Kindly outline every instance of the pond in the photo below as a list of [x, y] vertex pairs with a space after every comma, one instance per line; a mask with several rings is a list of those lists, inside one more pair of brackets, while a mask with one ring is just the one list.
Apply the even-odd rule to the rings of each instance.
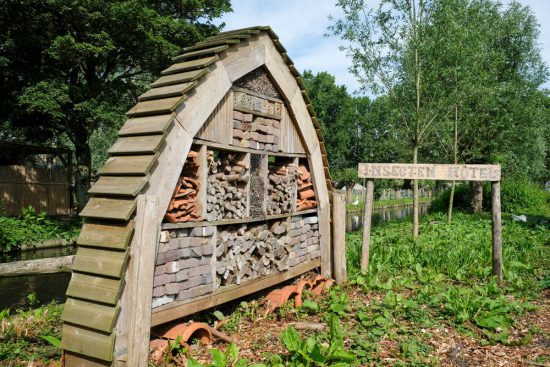
[[[42, 274], [4, 278], [0, 277], [0, 310], [10, 307], [13, 311], [18, 308], [26, 308], [29, 304], [28, 295], [34, 293], [39, 304], [43, 304], [48, 303], [54, 300], [60, 302], [65, 302], [65, 293], [68, 286], [71, 275], [68, 271], [64, 273]], [[72, 255], [76, 253], [76, 246], [66, 246], [64, 247], [59, 247], [22, 251], [17, 254], [0, 256], [0, 262], [6, 262], [38, 259]]]
[[[413, 205], [403, 205], [394, 207], [373, 209], [372, 218], [372, 224], [377, 225], [388, 221], [402, 219], [413, 216]], [[346, 214], [346, 231], [353, 231], [362, 229], [363, 221], [363, 210], [360, 210], [352, 212], [348, 211]], [[419, 208], [419, 214], [424, 215], [428, 213], [430, 203], [420, 203]]]

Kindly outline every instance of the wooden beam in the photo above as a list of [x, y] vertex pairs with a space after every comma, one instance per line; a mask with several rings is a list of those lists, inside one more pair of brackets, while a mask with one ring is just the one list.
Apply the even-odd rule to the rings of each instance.
[[95, 276], [73, 272], [73, 274], [66, 293], [70, 297], [108, 304], [112, 305], [116, 305], [121, 291], [122, 280]]
[[192, 70], [203, 69], [210, 65], [214, 63], [218, 60], [218, 55], [213, 56], [199, 59], [175, 64], [166, 69], [161, 72], [162, 75], [167, 75], [179, 73]]
[[217, 54], [227, 49], [230, 46], [226, 44], [216, 46], [209, 48], [203, 48], [195, 50], [190, 51], [190, 50], [185, 51], [185, 53], [181, 55], [177, 56], [172, 59], [175, 62], [180, 62], [189, 59], [197, 57], [202, 57], [208, 55]]
[[126, 113], [127, 116], [141, 116], [156, 115], [169, 114], [175, 111], [177, 107], [183, 103], [187, 99], [187, 95], [183, 95], [175, 97], [158, 99], [142, 101], [139, 102]]
[[165, 307], [161, 307], [153, 310], [151, 325], [155, 326], [175, 320], [192, 314], [224, 303], [259, 291], [290, 279], [320, 266], [320, 260], [318, 259], [312, 261], [292, 268], [285, 272], [252, 280], [246, 283], [219, 288], [214, 294], [206, 296], [191, 302], [173, 302]]
[[119, 136], [153, 135], [160, 134], [164, 134], [173, 120], [173, 114], [168, 114], [164, 115], [151, 116], [132, 118], [128, 119], [118, 133]]
[[368, 272], [370, 251], [370, 239], [372, 223], [372, 212], [374, 192], [374, 182], [372, 179], [368, 179], [366, 189], [365, 203], [363, 223], [363, 235], [362, 246], [361, 269], [362, 272]]
[[70, 272], [74, 257], [74, 255], [52, 258], [18, 261], [6, 263], [0, 263], [0, 278], [5, 277], [12, 277], [35, 274], [44, 274], [64, 272]]
[[113, 357], [114, 339], [114, 334], [103, 333], [90, 330], [69, 324], [64, 324], [62, 332], [62, 348], [69, 351], [105, 361], [112, 361]]
[[339, 284], [347, 283], [346, 256], [345, 229], [346, 221], [346, 199], [345, 194], [337, 192], [332, 192], [332, 234], [333, 242], [332, 240], [333, 258], [333, 272], [335, 280]]
[[459, 165], [437, 164], [412, 164], [390, 163], [359, 163], [358, 177], [363, 178], [405, 179], [410, 179], [415, 180], [419, 179], [451, 181], [455, 180], [462, 181], [499, 181], [501, 176], [501, 169], [500, 165]]
[[144, 176], [149, 172], [155, 163], [158, 157], [158, 152], [157, 154], [122, 156], [113, 156], [108, 159], [104, 166], [100, 169], [99, 174], [103, 176], [135, 176], [139, 175]]
[[161, 77], [151, 84], [151, 87], [155, 88], [165, 86], [183, 83], [186, 82], [198, 81], [202, 77], [208, 74], [208, 69], [201, 69], [197, 70], [193, 70], [164, 76]]
[[216, 143], [199, 139], [195, 139], [192, 141], [196, 144], [208, 146], [210, 148], [214, 148], [220, 150], [229, 151], [233, 151], [246, 153], [257, 154], [266, 154], [272, 156], [285, 157], [294, 158], [296, 157], [301, 158], [305, 158], [308, 156], [304, 153], [290, 153], [268, 152], [249, 148], [245, 148]]
[[147, 182], [149, 178], [148, 176], [101, 176], [98, 181], [94, 184], [88, 192], [93, 195], [102, 195], [125, 196], [133, 197], [137, 195]]
[[120, 310], [118, 306], [109, 306], [103, 305], [93, 302], [84, 301], [71, 298], [67, 298], [64, 307], [61, 319], [65, 322], [78, 325], [102, 332], [111, 333], [115, 324], [116, 318]]
[[137, 208], [139, 213], [143, 213], [136, 224], [136, 243], [131, 249], [132, 262], [128, 274], [128, 284], [130, 295], [130, 303], [126, 306], [130, 307], [128, 321], [128, 355], [127, 366], [148, 367], [149, 347], [150, 329], [151, 325], [150, 320], [154, 272], [156, 252], [159, 236], [156, 214], [158, 212], [159, 202], [157, 197], [140, 195], [138, 199]]
[[99, 223], [85, 223], [82, 228], [77, 241], [78, 245], [97, 247], [121, 250], [126, 250], [132, 235], [134, 227], [134, 221], [130, 221], [125, 223], [111, 223], [107, 224]]
[[193, 81], [194, 82], [189, 82], [178, 84], [169, 85], [160, 87], [153, 88], [144, 93], [138, 97], [138, 101], [143, 101], [161, 99], [182, 96], [191, 90], [196, 86], [197, 82]]
[[497, 279], [498, 286], [502, 286], [503, 280], [503, 261], [502, 238], [501, 202], [500, 197], [500, 181], [492, 182], [492, 259], [492, 273]]
[[108, 153], [112, 155], [147, 154], [155, 154], [160, 148], [164, 141], [164, 135], [150, 135], [148, 136], [142, 136], [122, 137], [117, 140], [109, 150]]
[[91, 274], [96, 274], [110, 277], [121, 278], [128, 255], [127, 251], [116, 251], [92, 248], [81, 246], [77, 251], [72, 267], [73, 270], [76, 271]]

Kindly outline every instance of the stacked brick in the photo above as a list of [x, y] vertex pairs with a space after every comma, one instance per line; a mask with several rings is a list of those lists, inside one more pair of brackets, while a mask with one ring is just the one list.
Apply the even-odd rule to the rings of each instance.
[[155, 308], [176, 301], [186, 301], [204, 295], [213, 291], [213, 269], [212, 260], [214, 245], [212, 237], [215, 231], [215, 227], [198, 227], [191, 229], [179, 229], [162, 231], [157, 255], [153, 286], [153, 300], [152, 307]]
[[320, 244], [317, 217], [306, 217], [298, 216], [291, 219], [277, 220], [262, 224], [252, 225], [229, 226], [224, 228], [218, 228], [218, 233], [216, 247], [216, 280], [215, 287], [233, 284], [241, 284], [241, 282], [284, 271], [293, 266], [298, 265], [301, 261], [312, 260], [320, 257]]
[[164, 217], [164, 220], [171, 223], [194, 221], [198, 221], [202, 220], [200, 208], [197, 198], [200, 187], [200, 183], [198, 175], [199, 169], [198, 152], [190, 150], [188, 156], [168, 207], [167, 212]]
[[289, 255], [288, 264], [290, 267], [319, 258], [321, 257], [319, 230], [318, 217], [316, 216], [293, 216], [288, 234], [291, 238], [291, 250]]
[[301, 164], [298, 168], [298, 187], [297, 208], [296, 206], [297, 211], [300, 211], [316, 207], [317, 205], [315, 197], [315, 193], [313, 189], [313, 184], [311, 174], [308, 169], [305, 165]]
[[233, 145], [241, 147], [276, 152], [280, 150], [279, 144], [280, 138], [280, 122], [274, 119], [255, 116], [251, 114], [237, 111], [233, 111]]
[[294, 204], [295, 198], [297, 179], [298, 175], [297, 166], [291, 164], [289, 165], [281, 165], [270, 167], [268, 176], [267, 199], [267, 206], [266, 210], [268, 215], [272, 215], [292, 212]]
[[247, 214], [247, 192], [246, 188], [250, 177], [248, 172], [250, 165], [244, 161], [244, 155], [235, 153], [219, 152], [217, 158], [213, 151], [208, 151], [207, 158], [209, 168], [207, 192], [207, 220], [212, 221], [224, 219], [235, 219], [244, 218]]

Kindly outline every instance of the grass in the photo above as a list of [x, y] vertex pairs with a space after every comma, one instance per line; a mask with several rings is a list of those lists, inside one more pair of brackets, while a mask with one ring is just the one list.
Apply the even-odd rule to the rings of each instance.
[[[400, 199], [391, 199], [377, 200], [373, 202], [373, 208], [375, 209], [387, 207], [399, 206], [412, 205], [413, 203], [413, 198], [402, 198]], [[364, 201], [357, 204], [359, 205], [346, 204], [346, 211], [360, 211], [364, 209]], [[427, 203], [431, 202], [432, 198], [426, 197], [419, 198], [419, 203]]]

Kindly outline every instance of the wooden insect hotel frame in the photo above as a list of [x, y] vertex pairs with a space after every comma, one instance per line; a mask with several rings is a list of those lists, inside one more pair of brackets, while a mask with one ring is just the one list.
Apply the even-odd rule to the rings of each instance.
[[62, 346], [65, 366], [146, 366], [151, 328], [266, 288], [317, 268], [326, 276], [331, 274], [330, 180], [324, 143], [303, 81], [277, 37], [269, 27], [256, 27], [222, 33], [186, 49], [139, 100], [127, 114], [129, 118], [119, 132], [119, 138], [109, 150], [110, 157], [100, 172], [101, 176], [90, 191], [91, 199], [80, 215], [86, 219], [79, 240], [63, 316]]

